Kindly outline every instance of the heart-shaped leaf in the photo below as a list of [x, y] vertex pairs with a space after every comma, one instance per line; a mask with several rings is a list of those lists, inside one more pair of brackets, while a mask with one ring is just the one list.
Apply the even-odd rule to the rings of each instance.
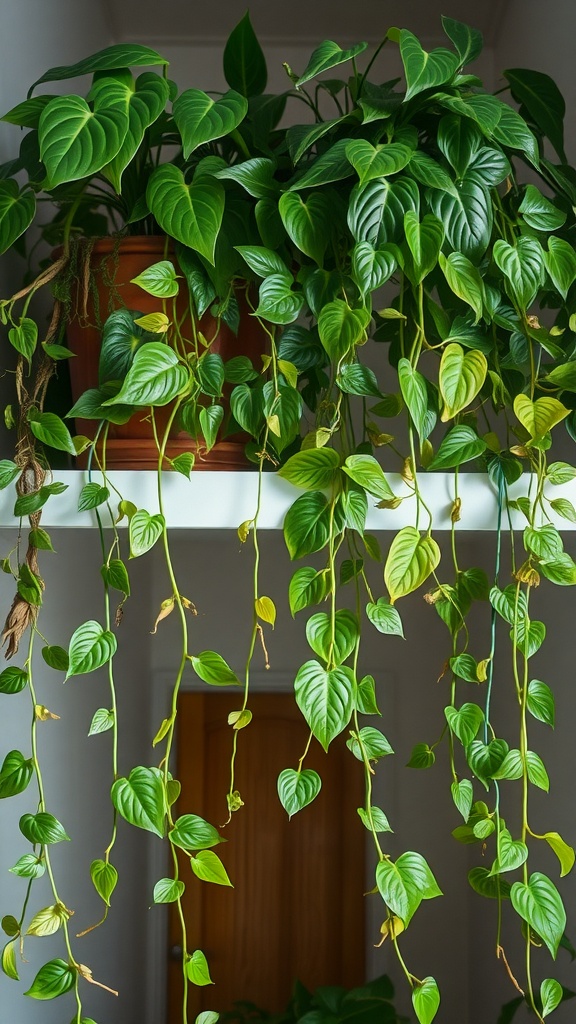
[[400, 52], [404, 67], [407, 85], [406, 102], [420, 92], [450, 82], [458, 69], [459, 59], [454, 53], [442, 48], [435, 49], [429, 53], [423, 49], [418, 39], [409, 30], [400, 30]]
[[126, 821], [135, 826], [151, 832], [163, 838], [164, 833], [165, 811], [165, 796], [162, 775], [157, 769], [139, 766], [132, 769], [128, 778], [119, 778], [112, 785], [111, 796], [114, 806]]
[[323, 447], [319, 448], [304, 449], [290, 457], [284, 465], [278, 472], [279, 476], [287, 480], [295, 486], [308, 490], [318, 490], [330, 488], [337, 476], [340, 458], [337, 452], [331, 448]]
[[137, 557], [145, 553], [152, 548], [163, 532], [165, 525], [164, 517], [159, 514], [153, 515], [142, 509], [135, 512], [131, 517], [129, 526], [130, 546], [130, 557]]
[[309, 619], [306, 626], [306, 634], [308, 642], [315, 654], [332, 665], [339, 665], [348, 658], [354, 649], [359, 635], [357, 618], [354, 613], [346, 609], [338, 609], [335, 614], [333, 624], [329, 615], [324, 612], [318, 612]]
[[34, 763], [32, 759], [26, 759], [19, 750], [12, 750], [7, 753], [0, 769], [0, 799], [14, 796], [24, 791], [30, 783], [34, 769]]
[[466, 425], [458, 425], [451, 428], [442, 440], [439, 449], [427, 467], [431, 471], [450, 468], [461, 465], [466, 462], [479, 457], [486, 451], [486, 442], [478, 436], [474, 429]]
[[330, 743], [349, 723], [353, 708], [353, 700], [355, 685], [355, 678], [351, 669], [343, 666], [327, 671], [315, 659], [307, 662], [299, 669], [294, 682], [296, 701], [311, 730], [326, 751]]
[[414, 285], [419, 285], [422, 281], [436, 266], [444, 236], [444, 227], [442, 223], [435, 215], [430, 213], [426, 214], [421, 222], [416, 211], [408, 210], [404, 217], [404, 230], [411, 256], [411, 260], [407, 260], [405, 266], [405, 272]]
[[398, 361], [398, 378], [401, 392], [421, 442], [427, 435], [435, 424], [430, 422], [429, 409], [429, 394], [426, 380], [420, 372], [413, 368], [409, 360], [403, 357]]
[[530, 877], [528, 883], [516, 882], [512, 885], [510, 895], [515, 911], [542, 938], [554, 959], [566, 925], [566, 915], [560, 894], [550, 879], [540, 872], [534, 872]]
[[451, 290], [474, 310], [476, 324], [483, 314], [484, 300], [484, 285], [480, 273], [467, 256], [460, 252], [451, 252], [447, 258], [440, 252], [439, 259], [439, 264]]
[[501, 766], [508, 752], [508, 744], [503, 739], [494, 739], [487, 745], [478, 739], [472, 741], [466, 752], [467, 759], [471, 770], [488, 790], [487, 779], [492, 778]]
[[318, 321], [318, 329], [322, 344], [331, 359], [337, 361], [349, 352], [356, 345], [362, 343], [365, 338], [366, 329], [370, 321], [370, 312], [364, 307], [352, 309], [344, 299], [336, 299], [322, 307]]
[[478, 705], [471, 703], [465, 703], [459, 709], [449, 706], [445, 708], [445, 716], [451, 730], [461, 742], [463, 746], [467, 747], [475, 738], [484, 720], [484, 714], [482, 710]]
[[247, 113], [248, 103], [246, 97], [232, 89], [215, 101], [203, 91], [196, 89], [188, 89], [180, 94], [173, 105], [173, 116], [182, 138], [184, 159], [200, 146], [229, 134], [236, 129]]
[[539, 242], [535, 239], [523, 235], [517, 241], [515, 247], [503, 239], [496, 240], [493, 249], [493, 256], [496, 263], [507, 279], [507, 289], [511, 297], [523, 308], [527, 308], [532, 304], [543, 281], [545, 268], [543, 251]]
[[399, 857], [395, 863], [388, 859], [380, 861], [376, 869], [376, 879], [378, 888], [389, 909], [407, 926], [422, 900], [433, 898], [442, 894], [426, 860], [417, 852], [406, 852]]
[[526, 394], [518, 394], [514, 400], [514, 411], [517, 417], [528, 433], [532, 440], [542, 439], [554, 426], [568, 415], [569, 410], [556, 399], [547, 396], [531, 401]]
[[290, 817], [312, 802], [320, 792], [321, 786], [321, 778], [314, 770], [306, 769], [299, 772], [294, 769], [285, 769], [278, 776], [278, 795], [282, 805]]
[[38, 132], [41, 160], [46, 167], [47, 177], [46, 187], [52, 189], [62, 183], [77, 180], [96, 174], [116, 157], [126, 137], [129, 125], [127, 110], [121, 103], [115, 102], [116, 89], [110, 80], [107, 92], [102, 91], [95, 99], [93, 111], [83, 97], [72, 95], [55, 97], [44, 108], [40, 117]]
[[45, 964], [37, 973], [31, 987], [23, 994], [37, 1000], [49, 1000], [60, 996], [69, 991], [73, 988], [77, 975], [76, 969], [61, 959], [54, 959]]
[[165, 164], [155, 169], [150, 178], [146, 194], [148, 207], [164, 231], [173, 238], [199, 253], [213, 265], [216, 242], [221, 227], [224, 210], [224, 188], [218, 181], [201, 179], [188, 185], [181, 170], [172, 164]]
[[133, 361], [120, 390], [117, 395], [103, 403], [104, 406], [123, 404], [138, 406], [164, 406], [184, 391], [189, 381], [189, 372], [180, 362], [175, 352], [164, 344], [157, 342], [152, 342], [143, 346], [136, 351]]
[[319, 266], [323, 266], [323, 257], [330, 236], [333, 214], [328, 196], [321, 192], [314, 192], [306, 200], [294, 192], [285, 192], [280, 199], [278, 208], [286, 231], [296, 246], [304, 253], [312, 258]]
[[96, 620], [88, 620], [76, 629], [71, 638], [69, 648], [69, 664], [66, 679], [73, 676], [92, 672], [108, 662], [116, 652], [117, 644], [115, 635], [108, 630], [105, 630]]
[[404, 215], [409, 209], [418, 212], [420, 203], [419, 189], [416, 181], [401, 176], [391, 182], [385, 178], [372, 180], [365, 185], [358, 183], [351, 192], [347, 217], [350, 230], [356, 242], [367, 241], [374, 245], [400, 241], [404, 234]]
[[34, 194], [30, 188], [21, 192], [17, 182], [12, 179], [0, 180], [0, 253], [5, 252], [26, 230], [34, 218], [36, 206]]
[[524, 842], [512, 840], [510, 832], [506, 829], [501, 829], [498, 839], [498, 855], [491, 870], [492, 875], [514, 870], [524, 864], [528, 856], [528, 848]]
[[412, 1002], [419, 1024], [431, 1024], [437, 1013], [440, 1003], [440, 993], [435, 979], [431, 977], [426, 977], [423, 981], [415, 986], [412, 992]]
[[487, 361], [485, 356], [481, 351], [473, 350], [465, 352], [461, 345], [454, 343], [449, 343], [444, 349], [440, 365], [439, 378], [439, 386], [444, 402], [444, 407], [441, 419], [445, 422], [452, 419], [472, 402], [481, 389], [487, 374]]
[[440, 561], [440, 549], [432, 537], [428, 535], [422, 536], [416, 528], [408, 526], [400, 530], [391, 543], [384, 569], [384, 580], [390, 595], [390, 603], [394, 604], [397, 599], [414, 591], [424, 582]]
[[382, 597], [375, 603], [369, 602], [366, 607], [366, 613], [368, 618], [378, 631], [385, 634], [396, 635], [404, 637], [402, 623], [398, 611], [388, 602], [386, 598]]
[[371, 494], [382, 500], [391, 500], [395, 497], [387, 481], [380, 465], [372, 455], [352, 455], [347, 457], [343, 469], [344, 473], [357, 484]]
[[410, 162], [413, 152], [411, 148], [400, 143], [391, 143], [375, 146], [363, 138], [348, 142], [346, 149], [346, 156], [358, 174], [361, 184], [365, 184], [373, 179], [394, 174], [400, 171]]
[[[114, 158], [102, 168], [102, 173], [111, 183], [119, 195], [121, 190], [123, 172], [136, 154], [144, 138], [146, 129], [156, 122], [165, 108], [169, 94], [169, 86], [167, 80], [154, 73], [146, 72], [140, 75], [134, 83], [130, 72], [123, 71], [114, 76], [118, 84], [114, 97], [110, 97], [114, 104], [122, 106], [127, 111], [128, 127], [123, 143]], [[92, 88], [91, 96], [103, 95], [104, 99], [109, 86], [110, 76], [105, 79], [96, 80]]]
[[219, 857], [212, 850], [202, 850], [191, 858], [190, 862], [193, 873], [202, 880], [216, 884], [232, 887], [229, 877], [223, 864]]

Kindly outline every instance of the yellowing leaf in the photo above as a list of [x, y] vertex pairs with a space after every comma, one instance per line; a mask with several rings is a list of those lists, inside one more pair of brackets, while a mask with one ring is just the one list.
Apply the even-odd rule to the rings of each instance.
[[232, 726], [236, 731], [246, 727], [252, 721], [252, 712], [245, 708], [244, 710], [231, 712], [228, 716], [228, 724]]
[[390, 547], [384, 570], [384, 580], [390, 595], [390, 603], [394, 604], [395, 600], [416, 590], [427, 578], [440, 562], [440, 548], [430, 535], [422, 536], [416, 528], [408, 526], [402, 529], [394, 538]]
[[255, 608], [257, 616], [264, 621], [274, 626], [276, 618], [276, 610], [273, 600], [266, 596], [256, 599]]
[[441, 361], [439, 375], [439, 386], [444, 402], [444, 407], [441, 418], [443, 422], [450, 420], [459, 412], [470, 404], [481, 389], [487, 374], [487, 361], [485, 356], [482, 352], [475, 350], [465, 352], [461, 345], [454, 343], [449, 343], [444, 350]]
[[526, 429], [532, 440], [540, 439], [558, 423], [569, 414], [569, 410], [556, 399], [551, 397], [542, 397], [533, 402], [525, 394], [518, 394], [514, 400], [514, 412], [520, 422]]
[[168, 317], [163, 312], [158, 312], [146, 315], [134, 320], [134, 323], [146, 331], [159, 334], [166, 333], [171, 323]]

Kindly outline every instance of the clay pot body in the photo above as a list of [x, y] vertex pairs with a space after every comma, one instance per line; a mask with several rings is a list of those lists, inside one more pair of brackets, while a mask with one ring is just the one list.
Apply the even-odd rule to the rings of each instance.
[[[168, 258], [176, 265], [174, 253], [167, 249], [164, 236], [136, 236], [118, 240], [107, 238], [96, 241], [90, 251], [88, 285], [83, 289], [78, 282], [73, 290], [70, 320], [67, 326], [67, 344], [76, 356], [70, 360], [71, 383], [74, 402], [87, 390], [98, 385], [101, 326], [112, 311], [119, 308], [137, 310], [143, 315], [161, 311], [163, 302], [130, 282], [151, 265]], [[106, 447], [106, 464], [108, 469], [156, 469], [157, 451], [147, 410], [143, 409], [136, 412], [125, 425], [110, 425]], [[257, 321], [250, 314], [244, 295], [239, 293], [240, 327], [236, 336], [225, 323], [219, 324], [207, 311], [199, 322], [198, 328], [207, 339], [215, 338], [209, 349], [225, 361], [239, 355], [247, 355], [258, 369], [266, 344], [266, 338]], [[248, 435], [237, 433], [217, 442], [210, 452], [203, 451], [189, 435], [175, 430], [168, 441], [167, 454], [170, 459], [182, 452], [191, 451], [197, 454], [195, 469], [246, 469], [251, 467], [243, 452]], [[183, 337], [192, 337], [187, 290], [182, 286], [175, 302]], [[76, 419], [76, 432], [94, 438], [96, 421]], [[157, 427], [161, 432], [170, 418], [171, 405], [155, 410]]]

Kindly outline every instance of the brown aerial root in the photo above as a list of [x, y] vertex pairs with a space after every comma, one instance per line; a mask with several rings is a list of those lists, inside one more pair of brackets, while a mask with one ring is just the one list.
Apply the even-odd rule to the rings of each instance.
[[502, 959], [508, 975], [512, 983], [519, 993], [524, 997], [525, 993], [521, 987], [513, 974], [506, 957], [505, 952], [502, 946], [498, 945], [496, 950], [497, 958]]

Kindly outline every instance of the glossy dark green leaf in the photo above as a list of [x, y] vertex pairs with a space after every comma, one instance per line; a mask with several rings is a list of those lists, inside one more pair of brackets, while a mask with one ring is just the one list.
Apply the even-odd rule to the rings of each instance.
[[327, 150], [310, 161], [303, 173], [290, 186], [289, 191], [299, 191], [304, 188], [325, 184], [351, 177], [353, 173], [350, 163], [346, 155], [349, 140], [345, 138], [336, 142]]
[[60, 417], [53, 413], [39, 411], [35, 408], [31, 408], [28, 413], [28, 420], [32, 433], [41, 441], [50, 447], [75, 455], [76, 451], [70, 433]]
[[347, 609], [338, 609], [335, 614], [333, 623], [327, 612], [318, 612], [309, 618], [306, 625], [306, 636], [309, 644], [316, 655], [326, 661], [330, 666], [342, 664], [354, 650], [359, 636], [358, 622], [355, 614]]
[[164, 231], [169, 235], [206, 258], [213, 265], [216, 242], [220, 229], [224, 212], [224, 188], [219, 182], [202, 180], [187, 185], [181, 170], [172, 164], [165, 164], [155, 169], [149, 180], [146, 197], [149, 208]]
[[534, 122], [552, 144], [562, 163], [566, 162], [564, 147], [564, 127], [565, 103], [562, 95], [556, 84], [550, 76], [539, 71], [520, 68], [504, 70], [504, 76], [508, 81], [515, 99], [526, 108]]
[[447, 238], [453, 248], [475, 263], [483, 256], [490, 242], [493, 223], [492, 205], [485, 188], [475, 180], [466, 179], [456, 186], [456, 194], [436, 190], [430, 194], [430, 204], [434, 213], [444, 224]]
[[347, 49], [343, 49], [337, 44], [330, 40], [325, 40], [314, 50], [306, 68], [295, 84], [299, 87], [323, 72], [340, 65], [356, 57], [367, 48], [367, 43], [359, 43]]
[[289, 586], [289, 603], [291, 612], [293, 616], [298, 612], [311, 605], [320, 603], [326, 595], [328, 587], [327, 575], [310, 567], [302, 567], [293, 574]]
[[352, 276], [363, 295], [370, 293], [381, 287], [390, 279], [398, 264], [400, 253], [393, 245], [376, 248], [369, 242], [358, 242], [352, 252]]
[[362, 822], [366, 828], [371, 832], [373, 827], [376, 832], [393, 832], [390, 826], [387, 818], [383, 811], [378, 807], [372, 806], [369, 813], [365, 808], [358, 808], [357, 810]]
[[442, 26], [444, 31], [456, 48], [462, 66], [463, 66], [473, 61], [482, 53], [483, 41], [481, 32], [452, 18], [442, 16]]
[[528, 688], [527, 704], [528, 709], [533, 716], [540, 721], [554, 728], [555, 722], [555, 705], [554, 696], [549, 686], [545, 683], [536, 679], [530, 681]]
[[241, 428], [257, 438], [264, 425], [264, 402], [262, 390], [258, 388], [250, 388], [245, 384], [239, 384], [232, 392], [230, 401], [232, 413]]
[[411, 257], [405, 264], [405, 271], [414, 286], [419, 285], [422, 281], [436, 266], [444, 236], [444, 225], [434, 214], [427, 213], [421, 222], [415, 211], [409, 210], [404, 215], [404, 231]]
[[[122, 174], [136, 155], [143, 141], [146, 130], [158, 120], [166, 105], [169, 94], [169, 85], [165, 79], [156, 74], [148, 72], [140, 75], [134, 83], [129, 72], [118, 72], [118, 76], [123, 86], [123, 92], [119, 89], [114, 103], [123, 105], [128, 119], [128, 128], [122, 144], [115, 156], [101, 171], [112, 184], [116, 192], [120, 194], [122, 186]], [[105, 90], [105, 80], [101, 79], [93, 85], [92, 98], [97, 99], [99, 87]]]
[[9, 340], [15, 350], [26, 358], [29, 364], [36, 348], [38, 336], [38, 328], [36, 322], [28, 317], [23, 317], [17, 326], [11, 328], [8, 333]]
[[463, 746], [467, 747], [475, 738], [484, 720], [484, 715], [481, 708], [477, 705], [472, 703], [465, 703], [458, 709], [450, 706], [446, 707], [444, 713], [449, 726], [451, 730], [461, 742]]
[[488, 745], [479, 740], [472, 740], [466, 752], [468, 763], [472, 771], [484, 785], [488, 789], [487, 779], [493, 777], [501, 766], [508, 752], [508, 745], [504, 740], [494, 739]]
[[286, 192], [281, 196], [278, 207], [285, 229], [296, 246], [304, 253], [312, 258], [318, 265], [322, 266], [324, 254], [330, 237], [331, 223], [333, 214], [329, 198], [323, 192], [313, 192], [306, 200], [295, 192]]
[[358, 683], [356, 698], [356, 708], [360, 714], [380, 715], [381, 713], [378, 707], [376, 696], [376, 686], [374, 677], [370, 675], [365, 675]]
[[191, 659], [192, 666], [197, 675], [205, 682], [214, 685], [240, 685], [240, 681], [225, 660], [218, 653], [211, 651], [203, 651], [197, 656], [192, 656]]
[[292, 275], [284, 262], [277, 252], [264, 246], [250, 245], [238, 245], [236, 248], [248, 265], [258, 276], [266, 278], [270, 275], [284, 275], [292, 284]]
[[26, 839], [34, 845], [54, 844], [63, 841], [69, 841], [70, 839], [61, 823], [51, 814], [47, 812], [39, 812], [34, 815], [27, 813], [20, 818], [19, 825], [20, 830]]
[[107, 501], [109, 497], [109, 493], [108, 489], [95, 482], [91, 482], [84, 485], [81, 491], [78, 501], [78, 511], [87, 511], [98, 507]]
[[206, 450], [209, 451], [213, 448], [217, 440], [219, 431], [224, 417], [224, 410], [222, 406], [217, 404], [213, 404], [200, 410], [199, 417], [199, 423], [206, 446]]
[[482, 145], [483, 137], [479, 129], [471, 120], [452, 115], [446, 115], [440, 121], [438, 125], [437, 139], [439, 148], [454, 170], [459, 179], [463, 178], [472, 160]]
[[344, 665], [327, 671], [315, 659], [307, 662], [299, 669], [294, 682], [296, 701], [313, 734], [326, 751], [330, 743], [349, 723], [353, 708], [353, 699], [355, 680], [352, 670]]
[[548, 774], [541, 758], [533, 751], [528, 750], [526, 753], [526, 766], [528, 777], [531, 783], [548, 793], [550, 785]]
[[84, 98], [75, 95], [59, 96], [51, 100], [43, 110], [40, 118], [38, 132], [41, 159], [46, 168], [48, 188], [52, 189], [63, 183], [77, 180], [96, 174], [116, 157], [125, 139], [129, 125], [127, 110], [118, 101], [118, 94], [123, 88], [109, 79], [106, 91], [102, 88], [92, 110]]
[[416, 36], [407, 30], [402, 29], [400, 33], [400, 52], [406, 77], [407, 89], [405, 100], [407, 101], [422, 91], [450, 82], [457, 70], [459, 61], [455, 54], [443, 48], [437, 48], [429, 53], [424, 50]]
[[447, 258], [441, 253], [439, 257], [439, 261], [442, 271], [451, 290], [474, 310], [476, 324], [483, 315], [484, 303], [484, 290], [482, 278], [478, 270], [468, 257], [459, 252], [451, 252]]
[[349, 142], [346, 148], [346, 156], [356, 171], [362, 185], [374, 179], [398, 173], [410, 162], [413, 152], [411, 148], [400, 143], [390, 143], [374, 146], [365, 139], [357, 139]]
[[478, 867], [471, 870], [468, 875], [468, 882], [476, 893], [487, 898], [498, 899], [509, 899], [511, 886], [507, 881], [499, 876], [491, 876], [489, 868]]
[[139, 766], [132, 769], [128, 777], [120, 778], [113, 783], [111, 790], [111, 797], [114, 807], [124, 819], [133, 825], [163, 837], [165, 826], [165, 797], [162, 776], [158, 771], [147, 767]]
[[11, 666], [3, 670], [0, 674], [0, 693], [9, 694], [15, 694], [22, 691], [26, 686], [28, 682], [28, 674], [26, 670], [15, 666]]
[[232, 89], [216, 100], [199, 89], [188, 89], [181, 93], [176, 100], [173, 107], [173, 117], [182, 137], [183, 153], [185, 160], [200, 146], [233, 132], [245, 117], [248, 107], [246, 97]]
[[348, 353], [355, 346], [364, 340], [366, 330], [370, 320], [370, 312], [364, 307], [352, 309], [344, 299], [336, 299], [324, 306], [321, 311], [318, 323], [318, 328], [322, 344], [331, 359], [338, 360]]
[[216, 173], [215, 177], [220, 180], [229, 180], [237, 182], [252, 196], [258, 199], [278, 197], [280, 185], [274, 178], [275, 165], [271, 159], [260, 157], [256, 157], [225, 168]]
[[456, 807], [463, 818], [467, 823], [471, 811], [473, 799], [473, 787], [471, 781], [466, 779], [451, 783], [451, 790], [452, 798]]
[[576, 277], [576, 255], [572, 246], [566, 241], [551, 235], [547, 241], [548, 251], [544, 250], [543, 256], [546, 269], [554, 285], [565, 299], [569, 289]]
[[67, 671], [69, 664], [69, 659], [68, 652], [58, 645], [48, 645], [43, 647], [41, 651], [43, 659], [49, 667], [59, 671]]
[[259, 291], [259, 300], [256, 315], [272, 323], [282, 325], [293, 323], [297, 318], [302, 308], [305, 298], [301, 292], [294, 292], [292, 288], [293, 280], [284, 272], [271, 274], [262, 281]]
[[528, 225], [538, 231], [552, 231], [562, 227], [566, 219], [566, 213], [556, 206], [534, 185], [528, 183], [519, 211]]
[[26, 759], [19, 750], [11, 750], [6, 755], [0, 769], [0, 799], [11, 797], [23, 792], [30, 783], [34, 770], [34, 763], [32, 758]]
[[0, 252], [2, 253], [9, 249], [12, 245], [27, 229], [34, 218], [36, 203], [34, 194], [30, 189], [26, 189], [21, 192], [16, 181], [9, 178], [0, 181]]
[[189, 381], [189, 372], [180, 362], [175, 352], [166, 345], [158, 342], [151, 342], [138, 349], [135, 353], [133, 361], [120, 390], [116, 396], [104, 402], [104, 406], [119, 404], [162, 406], [167, 404], [184, 391]]
[[402, 396], [410, 413], [410, 415], [421, 441], [426, 437], [429, 430], [428, 405], [428, 390], [426, 380], [420, 372], [412, 367], [409, 360], [403, 357], [398, 361], [398, 379]]
[[256, 96], [264, 92], [267, 82], [267, 69], [264, 55], [253, 29], [248, 10], [230, 34], [225, 47], [223, 57], [223, 68], [226, 81], [230, 87], [246, 97]]
[[130, 595], [130, 584], [127, 570], [125, 565], [121, 559], [111, 559], [101, 567], [101, 574], [105, 583], [128, 596]]
[[154, 50], [146, 46], [139, 44], [120, 43], [107, 47], [72, 65], [54, 67], [50, 69], [39, 78], [30, 89], [31, 93], [37, 85], [46, 82], [60, 81], [100, 71], [118, 69], [135, 66], [152, 66], [165, 65], [170, 63]]
[[358, 760], [363, 761], [365, 756], [370, 760], [377, 761], [382, 757], [390, 755], [394, 753], [393, 749], [387, 739], [381, 731], [372, 727], [363, 727], [358, 734], [352, 732], [351, 737], [347, 742], [347, 747]]

